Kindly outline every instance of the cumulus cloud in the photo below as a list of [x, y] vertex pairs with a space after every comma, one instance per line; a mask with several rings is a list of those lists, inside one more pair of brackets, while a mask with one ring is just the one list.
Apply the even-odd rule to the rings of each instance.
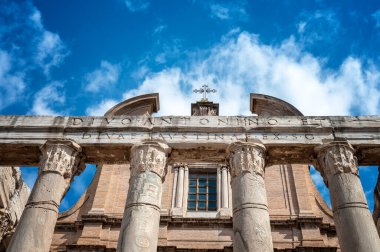
[[102, 90], [100, 89], [108, 88], [112, 85], [116, 83], [118, 81], [120, 72], [120, 66], [116, 64], [112, 64], [107, 61], [101, 61], [100, 67], [92, 72], [86, 75], [85, 80], [86, 84], [85, 85], [85, 90], [91, 92], [97, 92]]
[[249, 93], [253, 92], [271, 95], [286, 100], [295, 106], [306, 115], [338, 115], [361, 114], [376, 114], [380, 112], [380, 94], [379, 90], [380, 76], [380, 70], [369, 63], [353, 57], [347, 57], [338, 69], [326, 69], [322, 60], [302, 50], [303, 47], [292, 38], [287, 39], [277, 46], [269, 45], [261, 43], [256, 35], [245, 32], [230, 33], [219, 43], [203, 54], [198, 52], [195, 57], [190, 57], [185, 65], [165, 69], [158, 72], [147, 72], [145, 78], [137, 88], [124, 92], [124, 98], [129, 98], [136, 95], [155, 92], [160, 93], [160, 114], [171, 115], [188, 114], [190, 103], [200, 98], [191, 91], [206, 83], [219, 91], [211, 96], [211, 100], [220, 103], [220, 115], [249, 115]]
[[25, 89], [24, 74], [21, 72], [16, 72], [12, 71], [12, 64], [10, 56], [7, 52], [0, 50], [0, 110], [15, 102], [20, 99], [23, 94]]
[[150, 4], [150, 2], [145, 0], [125, 0], [126, 7], [130, 10], [128, 11], [134, 12], [146, 10], [148, 8]]
[[64, 104], [65, 100], [65, 94], [63, 90], [63, 84], [60, 82], [55, 81], [47, 85], [37, 92], [34, 97], [34, 101], [31, 113], [37, 115], [58, 115], [62, 113], [60, 113], [53, 108], [57, 106], [57, 105], [61, 105]]

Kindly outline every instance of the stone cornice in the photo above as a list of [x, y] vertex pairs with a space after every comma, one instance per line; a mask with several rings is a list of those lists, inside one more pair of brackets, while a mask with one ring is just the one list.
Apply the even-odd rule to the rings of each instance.
[[[106, 215], [83, 215], [81, 221], [71, 222], [57, 222], [56, 230], [63, 230], [67, 231], [72, 232], [82, 229], [85, 223], [100, 223], [104, 226], [120, 227], [122, 221], [122, 217], [114, 217]], [[299, 218], [289, 219], [276, 218], [276, 216], [271, 216], [270, 222], [271, 226], [278, 227], [296, 227], [301, 224], [306, 223], [311, 223], [316, 225], [322, 230], [330, 232], [335, 232], [335, 226], [331, 224], [324, 223], [320, 217], [311, 216], [306, 218], [304, 217]], [[169, 216], [161, 216], [160, 221], [161, 225], [172, 225], [179, 224], [177, 225], [188, 224], [204, 225], [211, 226], [217, 224], [231, 225], [232, 229], [232, 218], [173, 218]]]
[[[324, 143], [334, 141], [339, 138], [346, 140], [356, 149], [359, 165], [377, 165], [380, 161], [380, 116], [342, 117], [302, 117], [298, 116], [280, 117], [246, 117], [200, 116], [188, 117], [184, 116], [160, 117], [138, 116], [92, 117], [62, 117], [40, 116], [0, 116], [0, 165], [37, 165], [39, 158], [39, 147], [49, 139], [73, 140], [82, 146], [88, 163], [124, 163], [128, 161], [130, 149], [133, 145], [140, 144], [145, 141], [162, 141], [175, 150], [182, 151], [179, 155], [186, 155], [187, 151], [195, 150], [205, 154], [201, 158], [209, 158], [212, 151], [213, 161], [218, 162], [224, 161], [225, 157], [218, 157], [233, 142], [250, 142], [254, 140], [260, 140], [265, 146], [267, 150], [267, 165], [291, 163], [311, 163], [315, 161], [314, 148]], [[174, 162], [180, 162], [182, 157], [178, 157]]]

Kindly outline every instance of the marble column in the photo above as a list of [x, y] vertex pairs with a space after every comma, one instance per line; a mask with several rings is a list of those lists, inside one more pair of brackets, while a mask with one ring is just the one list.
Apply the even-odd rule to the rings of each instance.
[[71, 141], [61, 140], [49, 140], [41, 147], [42, 156], [39, 174], [24, 210], [19, 223], [13, 236], [7, 251], [10, 252], [20, 252], [49, 251], [51, 244], [55, 226], [57, 219], [59, 206], [62, 199], [69, 187], [72, 179], [80, 170], [79, 165], [81, 160], [80, 155], [81, 149], [79, 145]]
[[351, 145], [346, 142], [340, 141], [335, 141], [316, 148], [317, 154], [317, 168], [320, 172], [324, 180], [327, 187], [329, 188], [334, 220], [339, 242], [342, 252], [356, 251], [371, 252], [380, 251], [380, 242], [375, 225], [368, 207], [365, 196], [358, 174], [358, 167], [357, 160], [354, 154], [354, 150]]
[[160, 210], [162, 191], [162, 184], [167, 172], [166, 164], [168, 155], [170, 148], [165, 144], [151, 141], [133, 146], [131, 150], [131, 158], [130, 162], [131, 176], [126, 205], [120, 231], [117, 249], [117, 251], [127, 252], [132, 252], [136, 251], [143, 252], [152, 252], [157, 250], [158, 237], [160, 217]]
[[233, 228], [234, 237], [233, 238], [233, 250], [243, 252], [248, 251], [273, 252], [273, 248], [270, 223], [264, 179], [265, 159], [265, 147], [259, 143], [249, 143], [237, 142], [232, 144], [228, 147], [229, 159], [231, 170], [232, 182]]

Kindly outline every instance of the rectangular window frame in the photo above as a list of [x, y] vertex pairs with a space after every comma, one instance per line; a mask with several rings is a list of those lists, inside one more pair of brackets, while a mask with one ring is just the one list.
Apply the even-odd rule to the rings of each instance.
[[217, 182], [217, 173], [216, 169], [201, 170], [199, 169], [190, 169], [189, 172], [189, 184], [188, 193], [187, 212], [214, 212], [218, 210], [218, 206], [217, 201], [218, 201]]

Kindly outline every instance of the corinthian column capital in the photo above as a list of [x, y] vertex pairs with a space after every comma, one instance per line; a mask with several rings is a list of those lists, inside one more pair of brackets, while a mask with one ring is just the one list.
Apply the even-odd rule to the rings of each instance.
[[231, 168], [231, 173], [232, 177], [238, 176], [243, 173], [248, 172], [257, 174], [263, 177], [264, 176], [265, 160], [265, 147], [260, 143], [235, 142], [230, 145], [227, 150], [229, 157], [229, 161]]
[[75, 174], [81, 170], [80, 164], [81, 160], [81, 147], [76, 143], [72, 141], [68, 140], [48, 140], [41, 148], [42, 156], [40, 162], [40, 173], [49, 172], [53, 172], [58, 173], [65, 178], [71, 179]]
[[167, 172], [166, 163], [168, 155], [171, 150], [169, 146], [163, 143], [153, 141], [149, 141], [133, 146], [131, 150], [131, 158], [130, 162], [131, 166], [132, 176], [138, 175], [140, 173], [148, 171], [155, 173], [163, 179], [164, 179]]
[[354, 150], [352, 146], [347, 142], [343, 141], [334, 141], [316, 148], [317, 154], [317, 168], [320, 172], [327, 186], [328, 177], [340, 173], [350, 173], [358, 175], [358, 166], [357, 159], [354, 154]]

